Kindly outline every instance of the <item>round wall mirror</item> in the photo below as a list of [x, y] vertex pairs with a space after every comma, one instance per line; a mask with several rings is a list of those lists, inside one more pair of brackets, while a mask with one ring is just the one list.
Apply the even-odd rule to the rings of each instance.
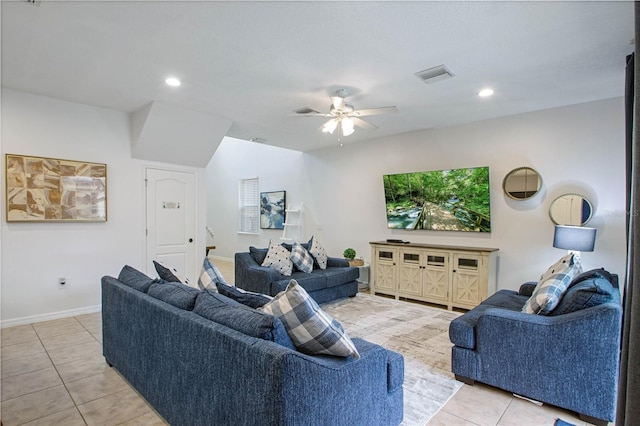
[[551, 204], [549, 210], [549, 216], [553, 223], [557, 225], [583, 226], [590, 220], [593, 214], [593, 207], [589, 200], [583, 196], [578, 194], [563, 194], [555, 199]]
[[521, 167], [513, 170], [506, 175], [503, 182], [503, 189], [506, 195], [511, 198], [517, 200], [525, 200], [533, 197], [538, 193], [542, 185], [542, 179], [537, 171], [529, 167]]

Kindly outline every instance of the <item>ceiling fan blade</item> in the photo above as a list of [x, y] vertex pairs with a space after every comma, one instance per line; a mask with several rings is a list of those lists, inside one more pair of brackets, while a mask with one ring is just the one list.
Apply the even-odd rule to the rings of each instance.
[[355, 125], [356, 126], [364, 130], [374, 130], [378, 128], [378, 127], [360, 118], [356, 117], [351, 117]]
[[329, 117], [333, 117], [333, 114], [321, 113], [317, 111], [307, 112], [297, 112], [293, 112], [286, 115], [289, 116], [312, 116]]
[[357, 116], [361, 116], [359, 117], [366, 116], [383, 114], [392, 113], [397, 113], [398, 111], [397, 106], [388, 106], [386, 107], [365, 109], [353, 111], [350, 115]]

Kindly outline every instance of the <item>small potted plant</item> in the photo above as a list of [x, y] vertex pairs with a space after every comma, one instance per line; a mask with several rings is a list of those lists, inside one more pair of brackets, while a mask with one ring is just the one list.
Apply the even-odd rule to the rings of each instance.
[[355, 259], [356, 253], [355, 249], [351, 248], [346, 248], [343, 253], [343, 257], [349, 260], [349, 265], [352, 266], [362, 266], [364, 263], [363, 259]]

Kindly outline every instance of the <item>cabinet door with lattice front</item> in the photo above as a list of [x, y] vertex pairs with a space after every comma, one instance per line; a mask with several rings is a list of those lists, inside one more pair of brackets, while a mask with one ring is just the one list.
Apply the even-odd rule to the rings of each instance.
[[472, 308], [481, 302], [481, 293], [480, 271], [482, 267], [482, 256], [471, 255], [467, 254], [453, 254], [452, 279], [452, 304], [455, 306]]
[[375, 248], [375, 255], [374, 286], [376, 292], [395, 295], [396, 291], [396, 278], [397, 270], [396, 263], [398, 255], [398, 249], [379, 248]]
[[423, 287], [422, 280], [423, 274], [423, 251], [421, 250], [401, 249], [399, 255], [399, 260], [400, 264], [398, 270], [398, 293], [403, 296], [421, 296]]
[[448, 301], [449, 293], [449, 261], [450, 257], [449, 253], [428, 251], [424, 253], [425, 259], [425, 265], [423, 271], [423, 297], [436, 303]]

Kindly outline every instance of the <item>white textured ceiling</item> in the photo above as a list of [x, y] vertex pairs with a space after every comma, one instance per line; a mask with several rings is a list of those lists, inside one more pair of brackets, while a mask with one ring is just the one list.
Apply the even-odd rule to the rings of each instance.
[[[283, 2], [89, 1], [85, 2], [42, 0], [38, 7], [24, 2], [1, 1], [2, 86], [133, 113], [150, 101], [160, 101], [233, 120], [228, 136], [244, 139], [263, 138], [270, 144], [304, 151], [337, 145], [337, 138], [317, 131], [324, 119], [286, 116], [304, 105], [325, 113], [330, 105], [329, 94], [341, 87], [353, 93], [348, 99], [357, 109], [397, 105], [398, 114], [367, 117], [380, 129], [369, 131], [358, 130], [342, 142], [349, 143], [428, 128], [439, 127], [624, 95], [624, 57], [633, 50], [633, 2], [486, 2], [482, 1], [416, 2]], [[456, 77], [430, 85], [422, 82], [413, 73], [444, 63]], [[183, 79], [181, 88], [168, 88], [163, 81], [170, 74]], [[475, 95], [484, 86], [493, 86], [496, 95], [486, 100]]]

